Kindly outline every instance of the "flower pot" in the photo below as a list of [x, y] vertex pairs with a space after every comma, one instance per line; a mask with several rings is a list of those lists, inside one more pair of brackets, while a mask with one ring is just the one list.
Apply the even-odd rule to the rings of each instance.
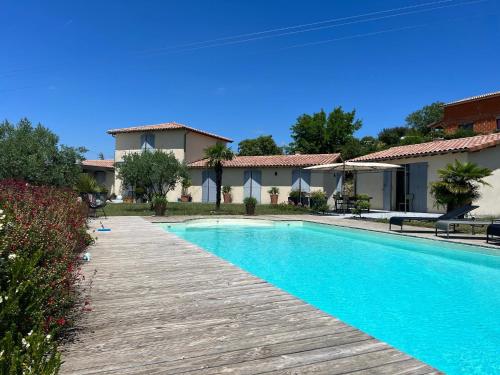
[[255, 205], [245, 205], [246, 215], [255, 215]]
[[190, 202], [190, 200], [191, 196], [189, 195], [181, 195], [181, 202]]
[[277, 205], [278, 203], [278, 199], [279, 195], [277, 194], [270, 194], [270, 200], [272, 205]]
[[165, 216], [166, 208], [167, 208], [166, 205], [160, 204], [158, 206], [157, 204], [154, 208], [156, 216]]
[[224, 203], [232, 203], [232, 195], [229, 193], [223, 193], [223, 197]]

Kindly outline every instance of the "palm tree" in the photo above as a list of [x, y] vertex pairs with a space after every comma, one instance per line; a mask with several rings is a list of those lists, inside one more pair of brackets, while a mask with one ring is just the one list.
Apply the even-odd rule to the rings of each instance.
[[434, 197], [438, 206], [442, 206], [446, 207], [448, 212], [453, 209], [471, 203], [480, 197], [480, 185], [489, 185], [484, 179], [492, 174], [491, 170], [487, 168], [481, 167], [474, 163], [465, 162], [463, 163], [456, 159], [455, 163], [451, 163], [437, 172], [441, 180], [431, 183], [431, 193]]
[[232, 160], [234, 156], [233, 152], [224, 144], [219, 142], [214, 145], [204, 150], [205, 156], [208, 160], [207, 163], [208, 167], [213, 168], [215, 172], [216, 184], [216, 210], [220, 210], [221, 194], [222, 179], [223, 169], [223, 162], [225, 161]]

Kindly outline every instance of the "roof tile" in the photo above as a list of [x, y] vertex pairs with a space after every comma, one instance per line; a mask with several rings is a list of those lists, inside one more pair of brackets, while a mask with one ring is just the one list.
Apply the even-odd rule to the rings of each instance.
[[423, 156], [455, 152], [472, 152], [481, 150], [487, 148], [493, 147], [500, 144], [500, 133], [493, 133], [495, 134], [481, 135], [471, 137], [446, 140], [437, 140], [430, 142], [419, 144], [393, 147], [385, 150], [373, 153], [352, 159], [351, 161], [375, 161], [397, 159], [408, 157]]
[[160, 131], [167, 130], [184, 129], [189, 130], [196, 133], [204, 135], [224, 141], [229, 142], [234, 142], [231, 139], [208, 132], [190, 127], [186, 125], [181, 124], [174, 122], [165, 123], [150, 125], [146, 125], [138, 126], [123, 128], [111, 129], [106, 132], [113, 135], [116, 134], [125, 133], [140, 132], [160, 130]]
[[85, 166], [94, 167], [109, 168], [113, 168], [114, 170], [114, 160], [110, 159], [106, 160], [86, 160], [82, 161], [82, 165]]
[[[302, 167], [332, 163], [338, 160], [341, 155], [337, 153], [331, 154], [306, 154], [284, 155], [254, 156], [235, 156], [232, 160], [224, 162], [223, 166], [227, 168], [254, 167]], [[187, 164], [189, 168], [201, 168], [206, 167], [206, 159], [204, 159]]]

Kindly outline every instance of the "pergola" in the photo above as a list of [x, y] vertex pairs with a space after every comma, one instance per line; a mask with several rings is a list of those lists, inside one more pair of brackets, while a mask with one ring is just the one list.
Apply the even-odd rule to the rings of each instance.
[[[357, 162], [343, 161], [345, 162], [338, 163], [326, 164], [314, 166], [303, 168], [307, 170], [326, 171], [342, 171], [341, 188], [341, 192], [342, 196], [345, 196], [345, 192], [344, 188], [345, 184], [345, 176], [346, 172], [354, 172], [355, 180], [357, 177], [357, 173], [378, 172], [386, 171], [391, 170], [404, 169], [406, 174], [406, 168], [399, 165], [386, 163], [368, 162]], [[343, 203], [343, 208], [345, 212], [345, 203]], [[407, 208], [405, 203], [405, 213]], [[405, 186], [406, 184], [406, 176], [405, 177]], [[405, 190], [406, 192], [406, 185]]]

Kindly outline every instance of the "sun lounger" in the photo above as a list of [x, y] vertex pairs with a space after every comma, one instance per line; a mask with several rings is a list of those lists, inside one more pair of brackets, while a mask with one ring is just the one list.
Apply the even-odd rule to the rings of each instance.
[[394, 216], [389, 219], [389, 230], [392, 230], [392, 225], [399, 225], [402, 232], [404, 222], [419, 221], [427, 221], [434, 222], [442, 220], [450, 220], [462, 218], [467, 214], [480, 206], [466, 205], [451, 211], [438, 217], [428, 217], [406, 216]]
[[500, 237], [500, 223], [496, 223], [494, 224], [490, 224], [487, 229], [487, 233], [486, 242], [488, 243], [490, 239], [490, 235], [492, 238], [493, 236]]
[[470, 220], [463, 219], [459, 220], [440, 220], [436, 222], [435, 229], [435, 233], [437, 237], [439, 229], [446, 232], [447, 238], [449, 238], [450, 229], [454, 231], [457, 225], [464, 225], [471, 226], [472, 230], [472, 235], [475, 235], [475, 227], [484, 227], [492, 224], [492, 221]]

